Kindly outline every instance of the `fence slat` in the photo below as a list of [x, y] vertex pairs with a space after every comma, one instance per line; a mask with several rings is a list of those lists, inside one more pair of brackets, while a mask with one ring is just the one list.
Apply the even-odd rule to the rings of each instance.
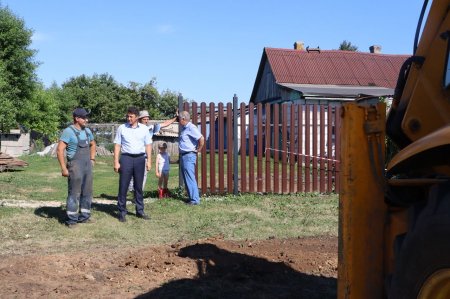
[[340, 189], [340, 182], [339, 178], [340, 166], [340, 162], [339, 160], [341, 148], [340, 141], [341, 127], [340, 114], [340, 110], [343, 108], [336, 108], [335, 111], [335, 127], [334, 125], [335, 131], [335, 157], [334, 159], [338, 161], [335, 162], [335, 169], [334, 174], [335, 182], [334, 184], [336, 193], [339, 193]]
[[[201, 186], [202, 194], [206, 194], [208, 189], [207, 180], [207, 150], [206, 143], [202, 150], [201, 157]], [[200, 112], [201, 124], [202, 124], [201, 128], [201, 132], [205, 139], [205, 143], [207, 138], [206, 129], [207, 129], [206, 124], [206, 103], [202, 102], [200, 105]]]
[[271, 105], [267, 103], [265, 106], [266, 117], [265, 126], [265, 135], [266, 141], [265, 145], [266, 145], [265, 155], [266, 159], [265, 172], [265, 191], [268, 192], [272, 192], [271, 183], [272, 174], [271, 171], [271, 150], [270, 152], [271, 144]]
[[310, 116], [310, 105], [306, 105], [305, 114], [305, 192], [311, 192], [311, 168], [310, 170], [311, 164], [311, 160], [310, 145], [311, 135], [310, 131], [311, 127]]
[[263, 131], [263, 107], [261, 103], [260, 102], [257, 106], [257, 121], [258, 119], [257, 128], [257, 173], [256, 177], [257, 181], [257, 191], [262, 193], [263, 189], [263, 142], [264, 138]]
[[226, 109], [227, 121], [227, 192], [232, 195], [233, 189], [233, 157], [234, 153], [233, 148], [233, 141], [235, 137], [234, 135], [233, 128], [233, 122], [235, 121], [233, 118], [233, 114], [232, 112], [233, 106], [231, 103], [227, 103]]
[[247, 182], [246, 161], [247, 156], [246, 134], [246, 108], [244, 103], [241, 103], [240, 108], [240, 119], [241, 129], [240, 138], [241, 144], [240, 149], [241, 161], [240, 165], [241, 169], [241, 175], [240, 179], [241, 187], [241, 192], [243, 193], [247, 192], [247, 187], [246, 180]]
[[274, 132], [273, 147], [273, 151], [272, 151], [274, 158], [273, 172], [274, 172], [273, 178], [274, 182], [274, 193], [279, 193], [279, 183], [280, 179], [279, 174], [279, 145], [280, 141], [279, 136], [279, 106], [278, 104], [274, 104], [274, 108], [273, 112], [274, 118]]
[[[190, 114], [191, 116], [191, 122], [195, 125], [197, 126], [198, 124], [198, 112], [197, 108], [198, 106], [196, 102], [192, 103]], [[197, 184], [198, 184], [199, 180], [198, 179], [199, 176], [198, 163], [195, 166], [195, 176]]]
[[290, 165], [289, 174], [289, 192], [294, 194], [295, 190], [295, 142], [296, 138], [295, 125], [295, 108], [294, 104], [289, 106], [290, 118], [290, 123], [289, 128], [290, 133], [289, 152], [289, 167]]
[[330, 104], [327, 107], [328, 114], [327, 112], [327, 157], [326, 155], [327, 161], [327, 192], [330, 193], [332, 192], [332, 186], [333, 182], [332, 177], [333, 172], [332, 171], [332, 166], [333, 164], [331, 160], [332, 159], [334, 158], [333, 153], [333, 124], [334, 126], [333, 117], [333, 108]]
[[304, 188], [303, 177], [303, 163], [304, 159], [303, 140], [303, 135], [304, 137], [303, 130], [303, 105], [297, 105], [297, 117], [298, 115], [297, 124], [297, 159], [297, 192], [303, 192]]
[[314, 103], [313, 108], [313, 125], [312, 123], [313, 128], [312, 141], [313, 146], [312, 169], [313, 187], [312, 192], [318, 191], [318, 173], [317, 169], [318, 165], [318, 158], [317, 160], [318, 152], [318, 146], [317, 148], [318, 142], [318, 105]]
[[215, 178], [216, 178], [215, 156], [216, 131], [215, 128], [215, 107], [214, 103], [211, 102], [209, 106], [209, 110], [210, 136], [210, 152], [209, 150], [210, 158], [210, 192], [212, 194], [214, 194], [216, 190], [216, 182]]
[[326, 191], [325, 186], [325, 135], [325, 107], [324, 105], [320, 105], [320, 136], [319, 141], [320, 145], [319, 164], [320, 165], [319, 169], [320, 179], [319, 184], [320, 182], [320, 192], [323, 193]]
[[282, 130], [281, 128], [282, 134], [281, 154], [282, 160], [282, 176], [281, 180], [282, 184], [282, 193], [287, 193], [287, 150], [289, 141], [288, 138], [288, 130], [287, 126], [288, 122], [288, 117], [287, 111], [288, 105], [286, 104], [282, 104], [282, 119], [281, 117], [282, 123]]
[[218, 105], [218, 120], [217, 124], [218, 128], [218, 161], [219, 167], [218, 171], [219, 189], [219, 193], [222, 194], [224, 193], [224, 176], [225, 172], [224, 165], [224, 147], [225, 143], [224, 141], [225, 137], [224, 122], [224, 106], [222, 102], [221, 101]]
[[255, 139], [254, 132], [254, 123], [255, 119], [254, 114], [254, 108], [255, 108], [253, 103], [249, 103], [249, 128], [248, 132], [249, 144], [248, 142], [249, 150], [249, 192], [253, 193], [255, 190], [254, 185], [255, 181], [254, 168], [254, 160], [255, 148], [254, 137]]

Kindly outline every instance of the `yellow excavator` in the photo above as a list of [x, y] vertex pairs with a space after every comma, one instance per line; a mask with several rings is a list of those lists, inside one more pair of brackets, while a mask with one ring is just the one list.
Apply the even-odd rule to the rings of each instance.
[[[413, 56], [406, 60], [401, 70], [390, 109], [386, 114], [386, 104], [368, 105], [356, 102], [344, 105], [341, 111], [341, 137], [339, 226], [338, 281], [338, 298], [366, 299], [371, 298], [450, 298], [450, 57], [450, 0], [435, 0], [429, 5], [425, 0], [419, 20], [414, 46]], [[427, 10], [429, 14], [423, 27], [421, 22]]]

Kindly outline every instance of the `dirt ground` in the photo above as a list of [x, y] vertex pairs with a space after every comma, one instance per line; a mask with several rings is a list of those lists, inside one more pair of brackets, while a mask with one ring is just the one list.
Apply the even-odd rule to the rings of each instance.
[[66, 254], [30, 255], [21, 256], [15, 255], [0, 255], [0, 298], [178, 298], [336, 298], [337, 276], [337, 237], [321, 237], [320, 238], [274, 239], [259, 241], [229, 241], [218, 238], [213, 238], [187, 243], [177, 243], [159, 247], [97, 249]]

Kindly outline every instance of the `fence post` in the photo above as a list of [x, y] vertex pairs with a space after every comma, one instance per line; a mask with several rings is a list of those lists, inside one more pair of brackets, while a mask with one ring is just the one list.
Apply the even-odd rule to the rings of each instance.
[[[234, 161], [233, 170], [233, 194], [236, 195], [238, 194], [238, 186], [239, 182], [238, 177], [238, 140], [237, 142], [238, 130], [237, 114], [238, 104], [238, 97], [234, 93], [233, 100], [233, 135], [235, 140], [233, 143], [233, 163]], [[241, 124], [241, 126], [245, 125], [246, 124]], [[242, 110], [241, 113], [243, 113]], [[243, 136], [240, 137], [243, 138]]]
[[[184, 189], [184, 183], [181, 172], [181, 158], [180, 153], [178, 148], [179, 166], [179, 187], [183, 187]], [[180, 93], [178, 97], [178, 111], [180, 114], [183, 110], [183, 97], [181, 93]], [[180, 122], [178, 122], [179, 126], [178, 131], [180, 134], [181, 130], [181, 126]]]

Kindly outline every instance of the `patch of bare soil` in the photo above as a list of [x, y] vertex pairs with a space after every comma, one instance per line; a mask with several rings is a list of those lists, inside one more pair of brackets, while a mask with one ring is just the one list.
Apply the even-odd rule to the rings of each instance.
[[337, 237], [320, 237], [320, 238], [274, 239], [259, 241], [230, 241], [214, 238], [188, 243], [177, 243], [165, 246], [138, 248], [118, 248], [85, 250], [74, 253], [42, 255], [0, 255], [0, 298], [178, 298], [336, 298], [337, 279]]

